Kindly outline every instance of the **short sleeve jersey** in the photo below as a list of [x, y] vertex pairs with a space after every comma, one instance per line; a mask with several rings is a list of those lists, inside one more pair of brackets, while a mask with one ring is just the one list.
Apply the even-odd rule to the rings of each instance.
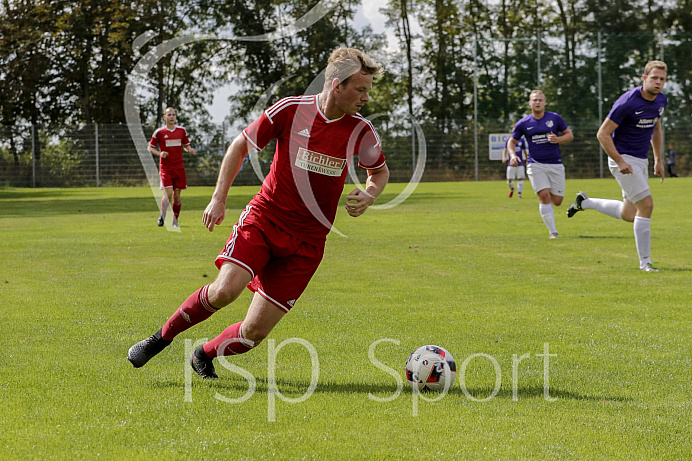
[[160, 158], [160, 168], [168, 170], [178, 169], [184, 167], [183, 156], [183, 146], [188, 146], [190, 142], [185, 128], [178, 126], [171, 130], [164, 126], [156, 130], [153, 134], [150, 143], [151, 147], [158, 147], [159, 150], [168, 152], [167, 158]]
[[625, 93], [614, 103], [607, 117], [619, 126], [613, 131], [612, 138], [618, 153], [644, 159], [648, 157], [649, 148], [654, 129], [661, 118], [667, 105], [667, 98], [663, 93], [659, 93], [653, 101], [646, 100], [641, 93], [642, 87], [640, 86]]
[[[526, 149], [526, 143], [525, 138], [521, 137], [523, 138], [519, 139], [515, 145], [515, 155], [517, 156], [518, 160], [518, 166], [524, 165], [523, 164], [523, 150]], [[508, 148], [509, 138], [505, 143], [505, 148]]]
[[559, 144], [553, 144], [548, 141], [548, 134], [553, 133], [557, 135], [565, 131], [568, 127], [562, 117], [558, 114], [553, 112], [545, 111], [543, 117], [537, 120], [531, 113], [523, 118], [517, 123], [511, 137], [518, 140], [524, 135], [527, 141], [529, 153], [527, 163], [561, 164], [562, 162]]
[[359, 114], [352, 115], [346, 114], [335, 120], [328, 120], [319, 107], [319, 94], [284, 98], [272, 106], [243, 131], [244, 136], [257, 150], [261, 150], [273, 139], [277, 140], [273, 161], [259, 193], [251, 200], [250, 205], [264, 213], [276, 224], [295, 237], [312, 244], [323, 245], [327, 235], [332, 226], [343, 190], [348, 168], [354, 155], [358, 155], [358, 165], [364, 169], [377, 169], [386, 165], [379, 138], [373, 124]]

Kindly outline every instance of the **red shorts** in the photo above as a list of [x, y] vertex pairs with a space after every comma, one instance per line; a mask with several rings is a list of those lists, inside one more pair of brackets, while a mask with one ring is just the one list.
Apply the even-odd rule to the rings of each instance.
[[161, 169], [160, 174], [160, 189], [162, 190], [166, 188], [183, 189], [187, 188], [185, 168], [181, 167], [176, 169]]
[[253, 277], [248, 287], [287, 313], [304, 291], [321, 262], [324, 252], [324, 247], [318, 247], [291, 236], [270, 220], [262, 216], [252, 206], [248, 205], [235, 225], [223, 251], [217, 257], [215, 263], [219, 269], [227, 260], [247, 270]]

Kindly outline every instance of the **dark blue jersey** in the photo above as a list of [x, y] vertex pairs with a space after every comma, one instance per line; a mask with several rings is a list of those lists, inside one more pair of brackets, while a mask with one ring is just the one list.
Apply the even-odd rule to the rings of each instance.
[[560, 147], [557, 143], [553, 144], [548, 141], [548, 134], [553, 133], [556, 135], [569, 129], [562, 117], [557, 113], [545, 111], [543, 117], [537, 120], [532, 114], [528, 115], [520, 120], [516, 125], [512, 134], [513, 139], [519, 140], [523, 136], [526, 138], [529, 150], [528, 163], [560, 164], [562, 163]]
[[653, 102], [644, 98], [641, 93], [642, 87], [640, 86], [625, 93], [614, 103], [607, 117], [619, 126], [612, 133], [613, 140], [618, 153], [644, 159], [648, 157], [649, 148], [654, 129], [661, 118], [667, 105], [667, 98], [663, 93], [659, 93]]

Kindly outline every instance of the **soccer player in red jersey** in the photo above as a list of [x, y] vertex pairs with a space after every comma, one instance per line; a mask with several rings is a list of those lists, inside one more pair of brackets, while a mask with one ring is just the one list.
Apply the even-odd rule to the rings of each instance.
[[149, 152], [160, 157], [160, 177], [161, 183], [160, 188], [166, 193], [161, 201], [161, 213], [158, 219], [158, 226], [163, 226], [167, 210], [170, 202], [174, 213], [173, 227], [179, 227], [178, 220], [182, 204], [180, 191], [187, 188], [185, 168], [183, 158], [183, 150], [193, 155], [197, 154], [191, 146], [185, 128], [176, 125], [176, 110], [169, 106], [164, 113], [165, 126], [158, 129], [154, 132], [148, 147]]
[[223, 160], [215, 190], [203, 216], [203, 223], [211, 231], [224, 220], [228, 192], [249, 149], [262, 149], [273, 139], [278, 139], [271, 169], [260, 190], [243, 211], [216, 263], [219, 273], [215, 281], [192, 294], [156, 333], [132, 346], [127, 357], [136, 368], [141, 367], [170, 343], [176, 335], [207, 318], [236, 299], [246, 286], [255, 293], [244, 320], [230, 326], [214, 339], [195, 350], [190, 360], [193, 369], [204, 378], [217, 378], [213, 363], [214, 357], [241, 354], [258, 345], [294, 305], [317, 269], [322, 258], [326, 238], [335, 217], [344, 185], [349, 161], [353, 155], [358, 155], [358, 165], [368, 172], [365, 190], [355, 189], [347, 196], [346, 211], [353, 217], [361, 216], [382, 192], [390, 176], [377, 133], [371, 123], [357, 112], [369, 101], [373, 76], [381, 76], [382, 70], [369, 56], [353, 48], [339, 48], [331, 54], [325, 74], [325, 84], [322, 94], [284, 98], [269, 108], [231, 143]]

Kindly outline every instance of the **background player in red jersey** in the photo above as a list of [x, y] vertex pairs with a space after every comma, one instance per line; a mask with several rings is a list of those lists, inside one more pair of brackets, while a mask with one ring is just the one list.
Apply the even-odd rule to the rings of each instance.
[[230, 326], [216, 338], [195, 350], [190, 360], [193, 369], [204, 378], [217, 378], [212, 361], [215, 357], [245, 353], [259, 344], [294, 305], [320, 264], [327, 235], [333, 223], [343, 189], [350, 157], [357, 154], [359, 166], [368, 172], [365, 191], [356, 188], [347, 196], [346, 211], [353, 217], [361, 216], [385, 188], [389, 175], [378, 136], [372, 124], [357, 112], [368, 102], [374, 75], [381, 75], [381, 69], [370, 57], [353, 48], [339, 48], [331, 54], [325, 74], [325, 84], [322, 94], [284, 98], [268, 109], [232, 142], [223, 160], [215, 191], [203, 215], [203, 223], [211, 231], [224, 220], [228, 192], [249, 149], [263, 149], [273, 138], [278, 140], [271, 169], [260, 191], [250, 202], [235, 225], [225, 247], [215, 260], [220, 272], [215, 281], [192, 294], [156, 333], [132, 346], [128, 352], [128, 359], [136, 367], [141, 367], [168, 345], [176, 335], [207, 318], [236, 299], [247, 286], [255, 293], [244, 320]]
[[166, 193], [161, 201], [161, 213], [158, 219], [158, 226], [163, 226], [169, 204], [171, 202], [174, 214], [173, 227], [179, 227], [178, 220], [182, 204], [180, 191], [187, 188], [186, 177], [182, 151], [184, 150], [193, 155], [197, 154], [191, 146], [185, 128], [176, 125], [176, 110], [169, 106], [164, 113], [165, 126], [158, 129], [154, 132], [148, 147], [149, 152], [160, 157], [160, 169], [161, 188]]

